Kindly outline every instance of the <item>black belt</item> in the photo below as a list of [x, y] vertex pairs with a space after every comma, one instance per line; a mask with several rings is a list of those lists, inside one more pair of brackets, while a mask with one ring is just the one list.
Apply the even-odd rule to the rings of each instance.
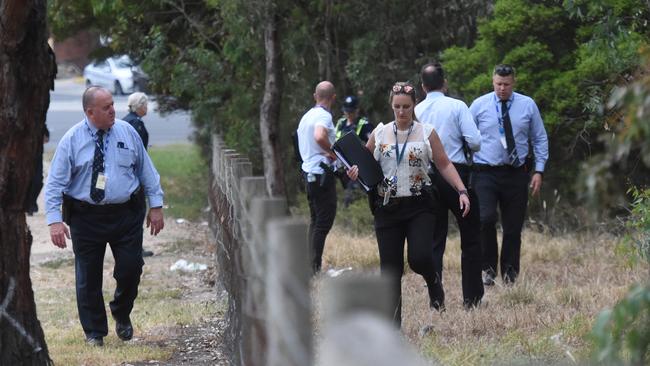
[[472, 165], [476, 171], [514, 171], [526, 168], [524, 166], [524, 165], [517, 167], [516, 167], [509, 165], [496, 165], [496, 166], [485, 164], [480, 164], [476, 163]]
[[139, 186], [130, 196], [129, 200], [123, 203], [101, 204], [92, 204], [84, 201], [78, 200], [68, 196], [64, 196], [64, 200], [69, 200], [73, 212], [78, 213], [94, 213], [101, 214], [118, 213], [136, 208], [135, 202], [142, 194], [143, 190]]
[[116, 213], [131, 209], [132, 205], [130, 200], [123, 203], [111, 204], [96, 205], [83, 201], [78, 200], [71, 198], [72, 206], [72, 210], [76, 213], [97, 213], [101, 214]]
[[[389, 203], [392, 202], [396, 203], [401, 202], [405, 202], [418, 200], [423, 198], [422, 194], [418, 195], [406, 196], [392, 197], [389, 199]], [[384, 196], [379, 196], [383, 201]]]

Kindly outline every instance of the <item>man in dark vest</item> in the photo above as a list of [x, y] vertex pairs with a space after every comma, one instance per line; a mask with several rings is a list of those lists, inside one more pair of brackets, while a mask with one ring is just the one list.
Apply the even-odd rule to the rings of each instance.
[[[349, 132], [353, 132], [358, 135], [361, 140], [366, 143], [375, 126], [370, 123], [366, 117], [360, 115], [359, 110], [359, 99], [355, 96], [346, 96], [343, 102], [343, 116], [338, 119], [335, 129], [337, 140]], [[358, 182], [344, 179], [348, 177], [344, 176], [343, 184], [345, 188], [344, 199], [344, 203], [345, 207], [349, 206], [354, 197], [354, 190], [359, 187]]]

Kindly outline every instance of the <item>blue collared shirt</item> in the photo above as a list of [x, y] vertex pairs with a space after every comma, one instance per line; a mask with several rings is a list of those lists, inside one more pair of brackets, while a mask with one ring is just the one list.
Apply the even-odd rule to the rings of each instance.
[[[529, 140], [532, 145], [535, 158], [535, 171], [543, 172], [548, 158], [548, 139], [538, 107], [531, 97], [514, 92], [507, 102], [518, 158], [523, 163], [529, 151]], [[495, 93], [491, 92], [476, 99], [470, 106], [470, 110], [480, 131], [482, 138], [481, 150], [473, 157], [476, 163], [496, 166], [509, 164], [507, 149], [501, 144], [501, 135], [499, 129], [499, 120], [501, 113], [501, 103]]]
[[426, 98], [415, 107], [415, 114], [419, 121], [423, 123], [432, 125], [438, 134], [446, 153], [451, 161], [455, 163], [466, 164], [468, 163], [463, 152], [463, 141], [466, 141], [470, 149], [475, 152], [480, 150], [481, 146], [481, 135], [467, 106], [463, 101], [445, 96], [443, 93], [435, 91], [427, 94]]
[[64, 193], [75, 199], [94, 204], [113, 204], [126, 202], [137, 188], [142, 185], [151, 207], [160, 207], [163, 203], [163, 192], [160, 185], [160, 178], [135, 129], [126, 122], [119, 120], [104, 134], [105, 188], [105, 197], [101, 202], [95, 203], [90, 197], [90, 192], [97, 128], [85, 119], [67, 131], [58, 144], [50, 168], [45, 189], [46, 215], [48, 225], [62, 221], [61, 207]]

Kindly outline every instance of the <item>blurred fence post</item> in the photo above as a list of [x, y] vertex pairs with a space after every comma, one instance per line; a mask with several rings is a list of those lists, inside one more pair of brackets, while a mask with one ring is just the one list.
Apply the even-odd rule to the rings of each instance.
[[414, 366], [427, 365], [419, 356], [404, 340], [393, 322], [393, 311], [391, 287], [388, 279], [380, 276], [346, 276], [338, 278], [329, 279], [325, 282], [321, 298], [323, 302], [323, 339], [320, 345], [318, 366], [391, 366], [395, 365]]
[[309, 282], [311, 275], [308, 240], [308, 226], [305, 221], [296, 219], [286, 218], [269, 221], [267, 227], [269, 248], [268, 257], [268, 269], [267, 288], [268, 306], [267, 319], [268, 325], [269, 345], [268, 366], [298, 366], [313, 365], [311, 313], [311, 303]]
[[[219, 284], [228, 294], [227, 328], [224, 337], [230, 364], [252, 366], [311, 366], [314, 362], [312, 312], [310, 288], [311, 270], [309, 255], [308, 224], [303, 220], [290, 218], [286, 199], [282, 197], [268, 197], [265, 177], [254, 176], [252, 163], [236, 151], [228, 149], [220, 136], [212, 135], [212, 160], [210, 166], [210, 225], [216, 245]], [[319, 360], [323, 366], [392, 365], [420, 365], [418, 359], [403, 343], [393, 324], [390, 288], [381, 277], [344, 277], [326, 282], [322, 291], [323, 305], [323, 340]]]
[[251, 351], [250, 360], [250, 365], [264, 365], [267, 358], [268, 345], [267, 322], [267, 309], [266, 282], [268, 274], [267, 268], [268, 238], [266, 227], [268, 221], [275, 218], [285, 217], [289, 214], [286, 199], [261, 197], [254, 197], [251, 203], [248, 218], [253, 229], [252, 240], [248, 241], [248, 246], [250, 262], [248, 266], [249, 270], [244, 308], [247, 321], [247, 331], [250, 330], [250, 346]]
[[395, 309], [392, 305], [392, 288], [386, 277], [375, 276], [345, 275], [337, 278], [329, 278], [324, 281], [322, 292], [322, 322], [324, 327], [335, 322], [337, 319], [354, 314], [357, 312], [370, 312], [391, 323]]

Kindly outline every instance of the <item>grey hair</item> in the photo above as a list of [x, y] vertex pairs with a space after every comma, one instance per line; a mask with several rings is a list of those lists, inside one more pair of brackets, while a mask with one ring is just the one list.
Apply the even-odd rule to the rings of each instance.
[[146, 94], [141, 92], [135, 92], [128, 97], [128, 108], [130, 112], [134, 112], [140, 108], [146, 106], [148, 101], [148, 98]]

